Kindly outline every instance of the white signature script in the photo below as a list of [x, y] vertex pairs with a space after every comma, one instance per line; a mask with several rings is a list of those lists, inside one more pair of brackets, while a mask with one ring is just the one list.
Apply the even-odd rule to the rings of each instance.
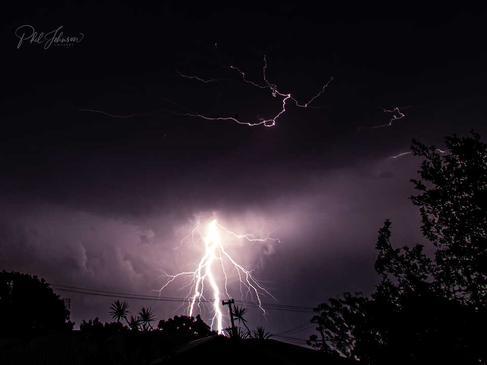
[[15, 29], [15, 35], [19, 40], [17, 45], [17, 49], [20, 49], [23, 44], [27, 42], [31, 44], [37, 44], [43, 46], [44, 49], [49, 49], [52, 45], [68, 47], [81, 42], [84, 38], [84, 34], [80, 32], [78, 35], [68, 35], [63, 32], [63, 25], [60, 26], [48, 32], [37, 32], [32, 25], [24, 24]]

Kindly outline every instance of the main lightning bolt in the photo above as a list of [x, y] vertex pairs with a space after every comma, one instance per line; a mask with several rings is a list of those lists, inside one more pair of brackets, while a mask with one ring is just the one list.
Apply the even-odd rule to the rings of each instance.
[[[187, 310], [189, 316], [193, 316], [197, 309], [199, 310], [201, 302], [211, 302], [213, 314], [211, 320], [211, 329], [215, 328], [219, 334], [223, 333], [223, 316], [220, 305], [222, 296], [231, 297], [228, 286], [228, 275], [226, 265], [231, 267], [237, 275], [242, 295], [242, 287], [246, 288], [249, 294], [255, 297], [259, 308], [265, 313], [261, 299], [262, 293], [273, 297], [253, 276], [251, 272], [236, 261], [226, 250], [222, 236], [224, 233], [237, 239], [252, 242], [279, 242], [277, 238], [267, 237], [262, 238], [249, 234], [238, 234], [220, 225], [216, 219], [212, 219], [204, 226], [203, 233], [199, 223], [191, 230], [190, 238], [198, 236], [203, 244], [204, 251], [194, 271], [181, 272], [173, 275], [166, 274], [168, 279], [160, 289], [160, 293], [177, 279], [183, 277], [189, 277], [191, 281], [191, 289], [187, 299], [189, 303]], [[208, 289], [211, 293], [211, 299], [206, 299], [205, 293]]]

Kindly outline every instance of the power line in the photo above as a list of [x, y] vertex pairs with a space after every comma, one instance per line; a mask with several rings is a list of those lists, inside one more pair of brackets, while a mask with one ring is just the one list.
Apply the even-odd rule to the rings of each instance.
[[[90, 294], [103, 296], [126, 297], [128, 299], [132, 299], [153, 300], [169, 302], [189, 302], [190, 300], [186, 298], [161, 296], [154, 296], [143, 294], [127, 293], [121, 292], [78, 287], [56, 284], [51, 285], [60, 291], [73, 292], [84, 294]], [[271, 303], [264, 303], [263, 301], [262, 305], [274, 309], [278, 309], [302, 312], [307, 312], [312, 311], [312, 308], [308, 307]], [[260, 303], [241, 300], [237, 300], [236, 302], [252, 306], [258, 307]], [[202, 299], [201, 302], [212, 303], [213, 299]]]
[[[143, 294], [128, 293], [113, 291], [101, 290], [58, 284], [51, 285], [57, 290], [76, 294], [97, 296], [104, 297], [140, 300], [155, 301], [168, 302], [187, 303], [191, 301], [186, 298], [162, 296], [154, 296]], [[266, 310], [279, 311], [284, 311], [298, 313], [309, 313], [313, 311], [313, 308], [309, 307], [291, 305], [272, 303], [262, 303]], [[259, 303], [250, 301], [238, 300], [234, 302], [256, 308], [259, 308]], [[201, 302], [212, 303], [213, 299], [202, 299]]]
[[302, 324], [298, 326], [279, 332], [276, 334], [274, 335], [282, 335], [294, 333], [308, 328], [314, 326], [314, 324], [312, 323], [305, 323], [307, 324]]
[[273, 337], [282, 339], [284, 340], [297, 342], [301, 344], [308, 344], [306, 339], [290, 336], [288, 335], [295, 332], [306, 329], [314, 325], [311, 323], [306, 323], [308, 324], [303, 324], [289, 329], [284, 331], [282, 331], [272, 335]]
[[93, 289], [91, 288], [87, 288], [72, 286], [53, 284], [52, 286], [58, 290], [68, 292], [73, 292], [77, 293], [86, 294], [101, 295], [111, 297], [127, 297], [127, 299], [132, 299], [153, 300], [171, 302], [188, 302], [188, 300], [184, 298], [161, 296], [154, 296], [143, 294], [129, 293], [114, 291]]
[[[53, 284], [52, 287], [59, 291], [76, 294], [113, 298], [117, 298], [137, 300], [155, 301], [179, 303], [188, 303], [191, 301], [186, 298], [162, 296], [154, 296], [143, 294], [127, 293], [114, 291], [93, 289], [57, 284]], [[283, 304], [267, 303], [261, 303], [266, 306], [266, 310], [281, 311], [300, 313], [310, 313], [313, 309], [309, 307], [297, 306]], [[314, 324], [307, 323], [274, 334], [273, 337], [279, 338], [285, 340], [298, 342], [303, 344], [307, 344], [307, 340], [302, 338], [294, 337], [288, 335], [300, 330], [302, 330], [312, 326]], [[235, 302], [258, 307], [258, 303], [249, 301], [240, 301], [236, 300]], [[213, 303], [213, 299], [203, 299], [202, 302]]]
[[273, 335], [273, 337], [284, 339], [284, 340], [295, 341], [302, 343], [307, 344], [307, 340], [302, 338], [292, 337], [289, 336]]

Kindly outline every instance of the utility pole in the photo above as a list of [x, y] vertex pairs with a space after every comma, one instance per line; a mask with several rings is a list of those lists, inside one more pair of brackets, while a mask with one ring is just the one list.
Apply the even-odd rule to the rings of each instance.
[[231, 321], [232, 337], [235, 339], [237, 339], [237, 335], [238, 336], [234, 321], [234, 316], [233, 309], [232, 305], [234, 304], [234, 299], [230, 299], [226, 301], [224, 300], [222, 300], [222, 305], [228, 305], [229, 309], [230, 321]]

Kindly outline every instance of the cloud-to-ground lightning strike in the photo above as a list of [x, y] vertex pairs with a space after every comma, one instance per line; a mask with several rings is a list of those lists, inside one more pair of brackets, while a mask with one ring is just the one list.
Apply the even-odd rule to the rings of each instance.
[[[173, 275], [167, 275], [168, 279], [160, 289], [160, 293], [177, 279], [183, 277], [189, 277], [191, 281], [191, 289], [187, 298], [189, 303], [187, 313], [192, 317], [203, 301], [208, 301], [212, 303], [213, 314], [210, 327], [216, 329], [219, 334], [223, 333], [223, 314], [220, 306], [222, 297], [231, 298], [228, 285], [228, 278], [229, 274], [226, 269], [226, 265], [231, 267], [237, 275], [239, 282], [240, 288], [245, 287], [250, 295], [254, 296], [260, 309], [265, 313], [261, 300], [261, 294], [272, 296], [253, 276], [251, 272], [236, 261], [225, 248], [223, 236], [224, 233], [238, 239], [242, 239], [251, 242], [280, 242], [275, 238], [269, 237], [261, 238], [248, 234], [237, 234], [220, 225], [216, 219], [212, 219], [204, 227], [203, 232], [199, 223], [194, 227], [190, 235], [193, 239], [198, 236], [204, 248], [203, 254], [194, 271], [181, 272]], [[205, 291], [211, 292], [211, 298], [205, 298]]]
[[264, 56], [264, 62], [262, 70], [263, 84], [248, 79], [246, 73], [236, 66], [230, 65], [229, 69], [239, 73], [243, 82], [257, 88], [269, 90], [273, 98], [281, 98], [281, 108], [274, 116], [267, 118], [261, 118], [252, 122], [244, 121], [238, 118], [229, 116], [210, 116], [198, 113], [183, 113], [182, 115], [184, 116], [200, 118], [205, 120], [220, 121], [231, 121], [241, 125], [252, 127], [258, 126], [273, 127], [277, 124], [277, 120], [287, 111], [286, 107], [290, 100], [296, 107], [302, 108], [306, 108], [325, 92], [327, 88], [333, 80], [332, 76], [314, 96], [304, 103], [300, 102], [289, 92], [283, 92], [279, 90], [277, 85], [269, 81], [267, 77], [267, 71], [268, 65], [266, 56]]

